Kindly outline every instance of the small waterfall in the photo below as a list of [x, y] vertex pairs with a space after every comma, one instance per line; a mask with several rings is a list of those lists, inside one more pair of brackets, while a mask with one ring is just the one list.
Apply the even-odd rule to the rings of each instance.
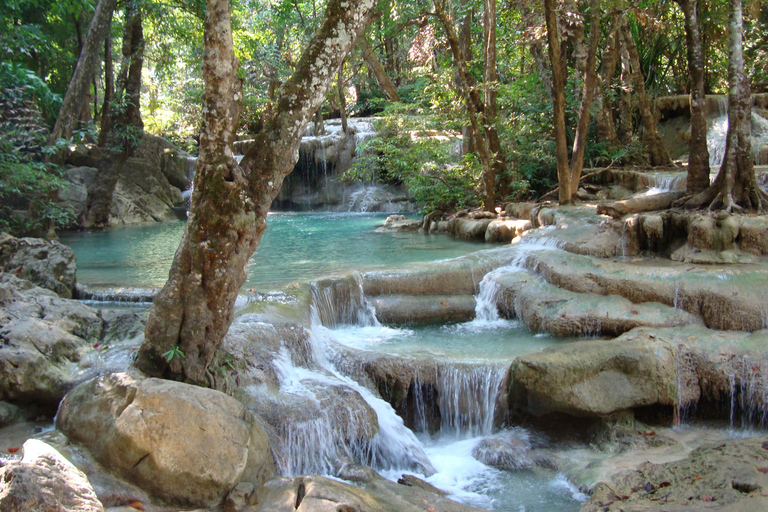
[[687, 183], [687, 176], [684, 174], [674, 174], [676, 175], [660, 174], [648, 174], [649, 190], [642, 194], [644, 196], [653, 195], [673, 191], [685, 190]]
[[343, 324], [351, 324], [367, 326], [380, 326], [373, 307], [365, 298], [361, 276], [356, 274], [350, 277], [342, 278], [329, 278], [311, 283], [312, 304], [313, 310], [317, 316], [317, 323], [326, 327], [333, 328]]
[[76, 297], [80, 300], [88, 302], [122, 303], [141, 304], [152, 304], [157, 290], [153, 289], [127, 287], [123, 288], [106, 288], [92, 289], [82, 285], [78, 284], [76, 288]]
[[764, 428], [768, 425], [768, 383], [766, 377], [768, 373], [768, 361], [744, 355], [738, 365], [734, 365], [729, 375], [730, 392], [730, 424], [734, 429], [737, 415], [740, 415], [740, 423], [742, 428], [753, 426]]
[[441, 421], [440, 434], [458, 437], [466, 436], [473, 437], [492, 434], [498, 398], [507, 370], [506, 366], [502, 365], [452, 366], [441, 367], [437, 383]]

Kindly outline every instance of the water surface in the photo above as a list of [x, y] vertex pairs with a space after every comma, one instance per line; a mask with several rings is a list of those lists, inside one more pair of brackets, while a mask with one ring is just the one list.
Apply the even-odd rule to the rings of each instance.
[[[292, 282], [309, 280], [353, 269], [364, 270], [399, 266], [410, 263], [432, 261], [457, 257], [485, 248], [480, 244], [463, 241], [444, 235], [423, 235], [416, 233], [374, 233], [376, 227], [382, 224], [388, 214], [270, 213], [267, 222], [267, 227], [256, 253], [249, 262], [246, 287], [264, 291], [279, 289]], [[89, 287], [118, 287], [159, 288], [166, 282], [173, 257], [182, 237], [185, 222], [175, 222], [128, 227], [101, 232], [87, 232], [62, 235], [62, 242], [70, 246], [76, 254], [78, 282]]]

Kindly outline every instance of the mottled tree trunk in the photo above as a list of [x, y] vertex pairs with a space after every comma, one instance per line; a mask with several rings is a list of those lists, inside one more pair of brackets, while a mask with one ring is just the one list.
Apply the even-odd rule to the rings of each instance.
[[484, 129], [485, 124], [481, 101], [473, 80], [467, 68], [466, 62], [462, 52], [459, 39], [454, 28], [453, 21], [447, 12], [443, 3], [439, 0], [434, 0], [435, 13], [443, 26], [453, 55], [459, 80], [459, 89], [465, 104], [475, 144], [475, 151], [481, 163], [483, 180], [483, 207], [488, 211], [494, 211], [496, 206], [495, 185], [495, 179], [491, 155], [487, 138]]
[[555, 0], [544, 0], [546, 25], [547, 29], [549, 55], [552, 73], [553, 123], [553, 132], [556, 144], [556, 151], [559, 204], [568, 204], [572, 201], [568, 155], [565, 120], [565, 79], [563, 71], [560, 41]]
[[395, 87], [369, 43], [365, 37], [361, 37], [358, 43], [364, 60], [368, 66], [373, 72], [375, 78], [386, 98], [392, 102], [400, 102], [401, 100]]
[[676, 0], [684, 12], [685, 20], [687, 51], [690, 85], [690, 121], [691, 137], [689, 143], [689, 155], [687, 173], [687, 194], [694, 195], [704, 191], [710, 184], [709, 176], [710, 172], [709, 155], [707, 144], [707, 129], [703, 51], [699, 23], [697, 0]]
[[632, 116], [632, 78], [629, 53], [622, 34], [620, 33], [625, 29], [623, 23], [617, 34], [621, 42], [619, 52], [620, 56], [621, 68], [620, 80], [621, 86], [618, 108], [618, 122], [617, 131], [619, 139], [623, 145], [632, 142], [632, 136], [634, 132]]
[[102, 155], [96, 175], [89, 186], [86, 200], [80, 221], [81, 226], [90, 229], [102, 229], [108, 226], [114, 191], [125, 164], [132, 155], [142, 135], [143, 124], [140, 113], [140, 93], [144, 43], [141, 11], [135, 3], [128, 3], [126, 7], [125, 35], [123, 42], [123, 57], [129, 60], [126, 69], [126, 76], [121, 78], [122, 97], [118, 100], [121, 105], [116, 119], [108, 118], [108, 131], [103, 128], [99, 139], [105, 143], [101, 146]]
[[339, 99], [339, 110], [342, 128], [342, 129], [345, 134], [348, 133], [347, 112], [346, 98], [344, 88], [344, 83], [343, 70], [344, 66], [343, 62], [339, 69], [337, 81], [337, 91]]
[[69, 84], [53, 130], [50, 137], [51, 144], [60, 138], [69, 139], [79, 119], [84, 102], [99, 60], [101, 47], [108, 33], [116, 0], [99, 0], [97, 5], [73, 75]]
[[215, 385], [214, 369], [209, 366], [233, 319], [233, 308], [238, 292], [245, 281], [247, 261], [256, 249], [265, 228], [269, 206], [298, 159], [299, 141], [312, 115], [322, 104], [332, 84], [332, 78], [368, 23], [375, 5], [375, 0], [329, 0], [322, 24], [302, 56], [294, 74], [282, 87], [273, 113], [238, 166], [230, 148], [235, 135], [242, 93], [233, 48], [228, 0], [208, 0], [205, 28], [204, 80], [204, 127], [189, 219], [166, 283], [154, 302], [135, 364], [150, 375], [173, 377], [204, 385]]
[[631, 60], [630, 66], [631, 74], [637, 99], [638, 110], [643, 126], [642, 140], [647, 148], [651, 166], [661, 166], [671, 164], [671, 158], [658, 132], [655, 119], [645, 89], [645, 82], [640, 65], [640, 60], [637, 48], [627, 23], [625, 22], [623, 30], [620, 31], [623, 35], [627, 50]]
[[742, 0], [731, 0], [731, 7], [729, 19], [729, 67], [728, 126], [725, 155], [715, 182], [702, 192], [687, 201], [685, 205], [689, 207], [699, 207], [709, 204], [711, 209], [722, 209], [729, 212], [747, 210], [765, 210], [768, 206], [768, 196], [759, 187], [756, 180], [751, 145], [751, 105], [750, 88], [744, 68], [743, 45]]
[[[468, 5], [468, 0], [462, 0], [461, 10], [466, 10], [459, 34], [459, 46], [465, 63], [468, 66], [473, 57], [472, 46], [472, 23], [474, 11], [472, 7]], [[462, 155], [466, 155], [475, 153], [475, 135], [470, 124], [462, 123]], [[455, 79], [457, 87], [461, 87], [461, 78], [457, 69], [455, 75]]]

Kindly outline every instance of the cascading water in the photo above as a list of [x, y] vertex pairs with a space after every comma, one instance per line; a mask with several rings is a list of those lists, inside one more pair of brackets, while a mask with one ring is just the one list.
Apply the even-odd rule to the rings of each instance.
[[[722, 164], [725, 154], [728, 126], [728, 116], [726, 114], [718, 116], [711, 121], [707, 131], [707, 144], [710, 160], [710, 165], [717, 168]], [[752, 137], [751, 145], [756, 165], [768, 165], [768, 120], [754, 112], [751, 115]]]

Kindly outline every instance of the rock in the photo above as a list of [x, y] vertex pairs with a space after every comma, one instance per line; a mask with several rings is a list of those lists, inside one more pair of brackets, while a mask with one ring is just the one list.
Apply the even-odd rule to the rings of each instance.
[[768, 487], [768, 467], [761, 444], [767, 437], [733, 440], [701, 447], [692, 452], [690, 456], [683, 460], [662, 464], [642, 463], [637, 470], [626, 470], [615, 475], [610, 482], [598, 484], [591, 499], [581, 508], [581, 512], [607, 512], [653, 510], [703, 510], [756, 511], [768, 509], [768, 497], [765, 492]]
[[370, 298], [370, 303], [375, 307], [377, 320], [385, 324], [430, 324], [450, 322], [462, 322], [471, 320], [475, 315], [475, 298], [470, 295], [419, 295], [415, 296], [401, 295], [385, 295]]
[[756, 255], [768, 255], [768, 218], [764, 217], [745, 217], [742, 222], [739, 237], [741, 250]]
[[[0, 399], [39, 404], [53, 413], [64, 394], [77, 384], [96, 376], [102, 367], [98, 360], [102, 348], [115, 344], [114, 350], [130, 351], [129, 344], [138, 345], [143, 334], [144, 320], [132, 311], [99, 311], [88, 307], [79, 301], [59, 298], [52, 292], [5, 273], [0, 278], [0, 333], [4, 341], [0, 347]], [[126, 353], [125, 367], [131, 362]]]
[[171, 185], [180, 190], [187, 190], [190, 185], [190, 178], [194, 169], [195, 159], [162, 137], [145, 133], [139, 145], [136, 149], [134, 156], [145, 161], [151, 169], [160, 171]]
[[488, 243], [508, 243], [518, 236], [532, 227], [532, 223], [527, 220], [493, 220], [487, 227], [484, 240]]
[[74, 389], [62, 401], [57, 417], [56, 426], [72, 440], [85, 446], [101, 464], [139, 486], [157, 499], [183, 506], [211, 506], [221, 503], [229, 491], [241, 480], [260, 484], [274, 475], [275, 468], [266, 434], [241, 403], [220, 392], [185, 384], [157, 379], [143, 379], [122, 372], [93, 380]]
[[403, 215], [389, 215], [386, 219], [383, 225], [376, 229], [376, 232], [382, 233], [383, 232], [395, 232], [418, 231], [422, 224], [422, 221], [415, 219], [410, 219]]
[[40, 441], [31, 439], [24, 443], [22, 461], [9, 461], [0, 471], [0, 509], [5, 511], [24, 512], [103, 512], [104, 508], [97, 498], [86, 476], [48, 445]]
[[4, 427], [13, 423], [19, 419], [22, 415], [21, 410], [18, 406], [4, 401], [0, 401], [0, 428]]
[[279, 478], [266, 483], [264, 493], [255, 509], [259, 512], [420, 512], [427, 510], [439, 510], [443, 512], [463, 512], [480, 511], [472, 507], [454, 502], [448, 498], [418, 486], [401, 485], [388, 481], [377, 475], [363, 488], [314, 475], [309, 475], [290, 478]]
[[178, 216], [173, 212], [174, 198], [171, 194], [171, 186], [166, 177], [146, 160], [134, 157], [128, 160], [115, 188], [113, 196], [113, 204], [110, 216], [110, 225], [117, 225], [176, 220]]
[[586, 340], [548, 348], [540, 352], [518, 357], [510, 368], [509, 392], [510, 410], [516, 410], [539, 416], [550, 413], [562, 413], [579, 417], [599, 417], [627, 409], [652, 405], [675, 405], [675, 387], [667, 384], [675, 382], [675, 360], [673, 348], [665, 343], [636, 340], [617, 343], [611, 340]]
[[545, 332], [561, 336], [575, 336], [618, 335], [639, 326], [667, 327], [701, 323], [698, 317], [670, 306], [655, 302], [634, 303], [622, 296], [587, 293], [574, 293], [565, 286], [560, 288], [540, 279], [532, 273], [524, 271], [510, 271], [496, 275], [495, 280], [499, 287], [497, 306], [506, 318], [520, 318], [528, 328], [536, 332]]
[[55, 241], [49, 241], [33, 238], [16, 238], [5, 233], [0, 233], [0, 270], [13, 274], [19, 278], [28, 280], [37, 285], [55, 292], [63, 298], [72, 298], [76, 282], [76, 270], [75, 255], [70, 248]]
[[542, 444], [542, 441], [523, 428], [516, 427], [504, 430], [496, 434], [483, 438], [472, 450], [472, 456], [484, 464], [504, 470], [513, 471], [532, 468], [537, 462], [531, 456], [532, 449]]
[[493, 221], [489, 218], [475, 219], [464, 217], [456, 219], [453, 234], [458, 237], [467, 240], [485, 240], [485, 235], [488, 225]]
[[254, 494], [255, 489], [253, 484], [249, 482], [240, 482], [230, 491], [226, 498], [225, 502], [227, 506], [237, 509], [241, 508], [248, 504], [249, 501]]
[[539, 206], [538, 204], [529, 202], [521, 203], [510, 203], [505, 206], [505, 214], [509, 217], [525, 220], [532, 220], [535, 216], [534, 212]]

